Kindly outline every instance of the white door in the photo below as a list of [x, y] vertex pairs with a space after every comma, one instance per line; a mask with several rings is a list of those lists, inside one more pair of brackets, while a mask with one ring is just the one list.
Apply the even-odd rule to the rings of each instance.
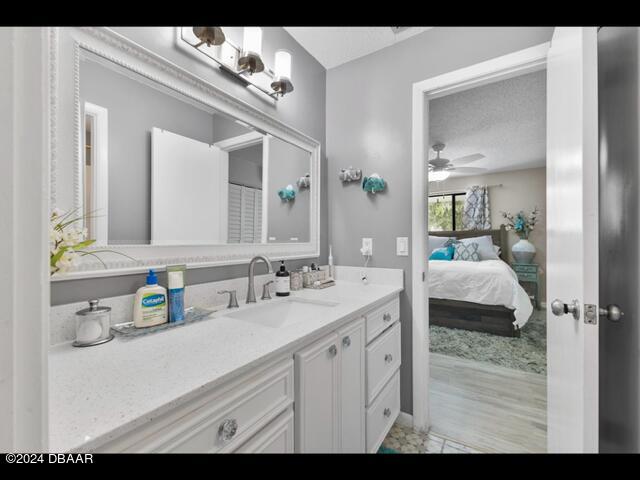
[[365, 323], [363, 319], [350, 324], [338, 332], [339, 352], [339, 365], [340, 387], [339, 391], [340, 405], [340, 453], [365, 453], [365, 440]]
[[295, 363], [295, 452], [300, 453], [331, 453], [338, 452], [339, 446], [339, 403], [338, 392], [339, 388], [338, 365], [338, 334], [332, 333], [294, 355]]
[[[561, 27], [555, 29], [547, 63], [547, 270], [548, 435], [548, 452], [598, 452], [598, 324], [585, 324], [586, 305], [598, 306], [598, 211], [597, 28]], [[571, 311], [574, 301], [579, 313], [575, 318]], [[556, 298], [557, 315], [552, 312], [552, 302]]]
[[202, 245], [223, 244], [227, 242], [228, 210], [228, 153], [215, 146], [164, 130], [154, 127], [152, 131], [151, 184], [151, 245]]

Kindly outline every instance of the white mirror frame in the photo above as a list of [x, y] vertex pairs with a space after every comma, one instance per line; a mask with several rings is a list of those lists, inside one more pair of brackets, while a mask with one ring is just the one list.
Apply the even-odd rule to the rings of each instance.
[[305, 243], [243, 244], [185, 246], [115, 245], [107, 248], [134, 257], [136, 261], [112, 253], [102, 253], [101, 258], [107, 267], [98, 261], [89, 261], [86, 256], [81, 265], [71, 272], [53, 275], [52, 281], [142, 273], [150, 268], [162, 270], [168, 264], [187, 264], [188, 268], [200, 268], [247, 263], [254, 255], [265, 255], [275, 260], [288, 260], [319, 257], [320, 251], [319, 239], [320, 219], [320, 143], [314, 139], [268, 115], [249, 104], [236, 98], [194, 74], [108, 28], [88, 27], [62, 27], [52, 29], [51, 68], [50, 80], [52, 111], [50, 126], [51, 150], [51, 165], [50, 184], [51, 208], [59, 207], [64, 210], [71, 208], [82, 210], [82, 127], [79, 91], [79, 77], [81, 49], [91, 52], [162, 85], [170, 88], [193, 100], [200, 102], [294, 145], [310, 153], [313, 183], [310, 205], [310, 241]]

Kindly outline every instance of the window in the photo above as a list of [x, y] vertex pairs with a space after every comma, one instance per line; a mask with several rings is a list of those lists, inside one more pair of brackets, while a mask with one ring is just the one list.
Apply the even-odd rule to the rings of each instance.
[[446, 231], [463, 230], [462, 218], [466, 193], [453, 193], [451, 194], [429, 196], [428, 201], [428, 219], [429, 231]]

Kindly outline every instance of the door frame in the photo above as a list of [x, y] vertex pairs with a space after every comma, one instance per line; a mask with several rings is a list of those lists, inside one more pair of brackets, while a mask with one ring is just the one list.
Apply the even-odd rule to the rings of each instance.
[[425, 431], [430, 427], [429, 408], [429, 336], [428, 281], [428, 262], [426, 254], [428, 245], [428, 211], [426, 199], [428, 198], [428, 170], [425, 160], [429, 150], [426, 133], [429, 129], [429, 118], [428, 100], [546, 68], [547, 54], [550, 47], [550, 41], [541, 44], [414, 83], [412, 90], [412, 215], [412, 307], [413, 311], [412, 334], [413, 427], [418, 430]]
[[213, 144], [225, 152], [229, 152], [257, 144], [262, 144], [262, 218], [261, 243], [267, 243], [267, 233], [269, 198], [268, 191], [270, 191], [268, 183], [269, 179], [269, 157], [270, 135], [261, 133], [256, 131], [251, 132], [217, 142]]

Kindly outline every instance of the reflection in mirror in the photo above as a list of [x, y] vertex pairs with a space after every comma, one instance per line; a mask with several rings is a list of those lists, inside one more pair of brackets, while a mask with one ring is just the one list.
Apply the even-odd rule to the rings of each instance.
[[[256, 130], [251, 126], [101, 57], [82, 50], [80, 66], [80, 106], [83, 117], [83, 210], [91, 215], [86, 226], [99, 245], [207, 245], [233, 243], [281, 243], [310, 241], [310, 189], [315, 187], [311, 178], [309, 188], [299, 188], [296, 181], [310, 171], [311, 155], [308, 151]], [[294, 201], [282, 201], [276, 192], [290, 184], [298, 192]]]

